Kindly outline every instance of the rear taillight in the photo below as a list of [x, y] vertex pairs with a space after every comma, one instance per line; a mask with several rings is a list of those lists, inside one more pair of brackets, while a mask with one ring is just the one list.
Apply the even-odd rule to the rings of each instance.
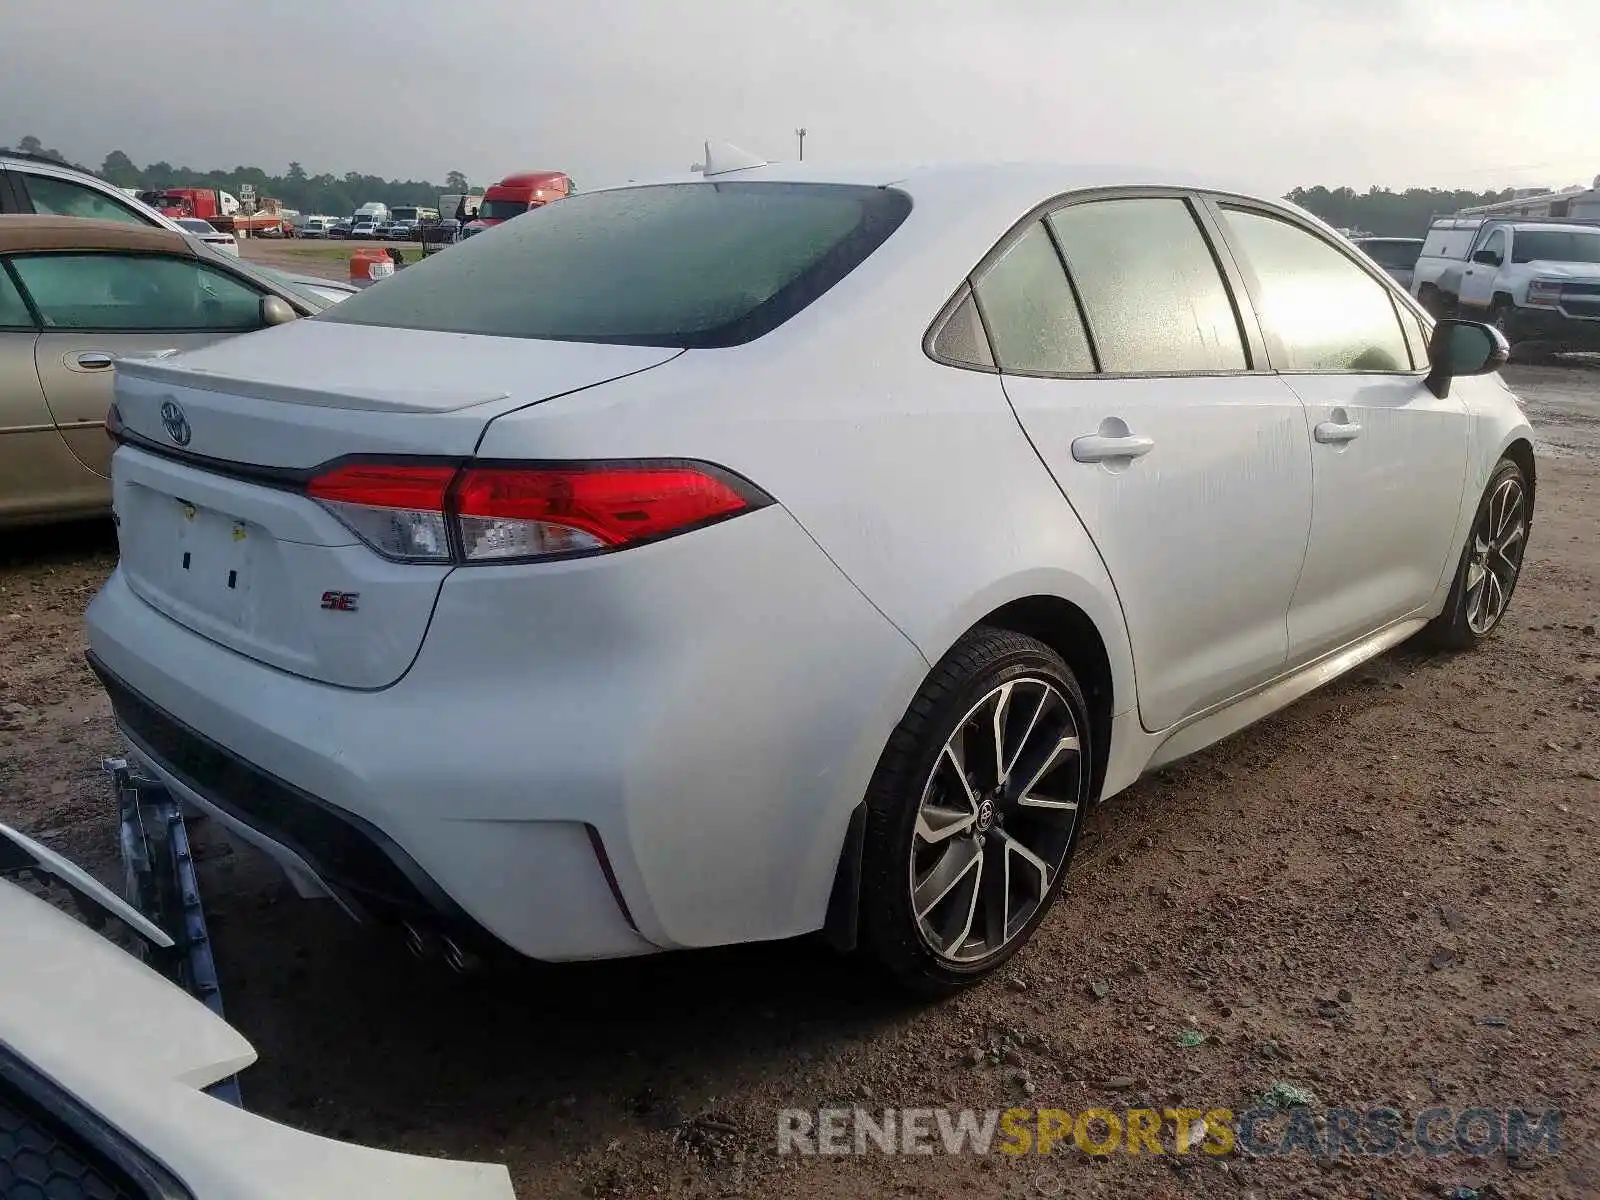
[[551, 554], [612, 549], [695, 527], [733, 514], [750, 506], [750, 499], [729, 482], [692, 465], [595, 468], [469, 468], [464, 471], [454, 497], [464, 557], [469, 560], [535, 557]]
[[447, 465], [345, 464], [312, 479], [307, 492], [343, 522], [354, 534], [387, 557], [409, 561], [445, 562], [451, 559], [445, 507], [447, 494], [459, 468]]
[[689, 531], [771, 503], [770, 498], [746, 482], [707, 464], [672, 461], [526, 465], [346, 464], [319, 475], [308, 484], [308, 492], [370, 546], [388, 557], [407, 561], [483, 563], [602, 553]]

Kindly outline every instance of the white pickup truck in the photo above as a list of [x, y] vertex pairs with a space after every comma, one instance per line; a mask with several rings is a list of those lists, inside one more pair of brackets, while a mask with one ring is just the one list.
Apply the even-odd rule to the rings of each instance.
[[1537, 343], [1547, 350], [1600, 350], [1600, 222], [1519, 218], [1450, 217], [1434, 220], [1414, 269], [1411, 293], [1435, 316], [1457, 316], [1488, 321], [1500, 329], [1510, 344]]

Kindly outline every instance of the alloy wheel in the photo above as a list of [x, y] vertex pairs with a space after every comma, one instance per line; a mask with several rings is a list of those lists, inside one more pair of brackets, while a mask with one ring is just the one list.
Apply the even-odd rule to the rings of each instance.
[[1520, 570], [1527, 533], [1525, 494], [1520, 478], [1508, 477], [1498, 485], [1480, 514], [1474, 530], [1472, 554], [1467, 567], [1465, 598], [1467, 624], [1473, 633], [1481, 636], [1493, 629], [1503, 615]]
[[924, 785], [913, 834], [909, 868], [911, 905], [921, 939], [936, 955], [954, 964], [972, 964], [995, 954], [1024, 931], [1052, 891], [1071, 845], [1083, 790], [1083, 737], [1074, 708], [1055, 685], [1038, 677], [1023, 677], [998, 685], [969, 710], [944, 745]]

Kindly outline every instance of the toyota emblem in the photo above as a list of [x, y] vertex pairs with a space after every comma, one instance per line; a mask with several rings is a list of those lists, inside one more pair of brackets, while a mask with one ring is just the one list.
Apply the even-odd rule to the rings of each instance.
[[185, 446], [190, 442], [192, 434], [190, 426], [182, 409], [176, 402], [169, 400], [161, 404], [160, 415], [163, 428], [171, 440], [179, 446]]

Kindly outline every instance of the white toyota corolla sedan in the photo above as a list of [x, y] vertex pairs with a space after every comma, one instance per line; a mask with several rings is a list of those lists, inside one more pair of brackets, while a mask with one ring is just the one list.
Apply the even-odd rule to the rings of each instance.
[[147, 770], [280, 861], [303, 892], [459, 947], [502, 944], [541, 960], [588, 959], [824, 933], [922, 992], [945, 992], [988, 973], [1024, 944], [1060, 890], [1085, 808], [1427, 629], [1444, 645], [1468, 648], [1500, 622], [1519, 574], [1535, 495], [1531, 433], [1518, 402], [1495, 374], [1507, 348], [1488, 326], [1431, 319], [1372, 262], [1325, 225], [1286, 204], [1141, 171], [1006, 166], [847, 173], [766, 165], [577, 195], [503, 225], [311, 318], [166, 359], [120, 364], [111, 417], [121, 563], [89, 610], [90, 658]]

